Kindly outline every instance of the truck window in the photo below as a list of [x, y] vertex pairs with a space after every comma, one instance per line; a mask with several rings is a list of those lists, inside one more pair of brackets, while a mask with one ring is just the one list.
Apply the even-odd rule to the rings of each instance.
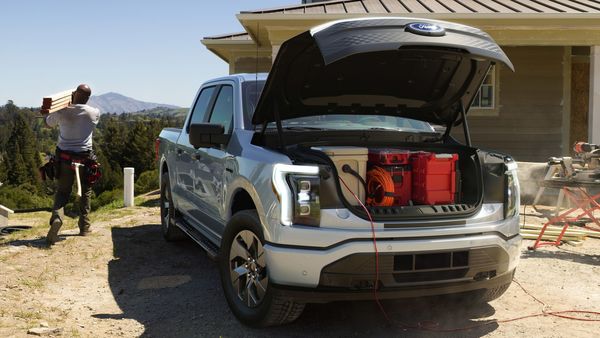
[[191, 114], [190, 121], [185, 132], [189, 132], [189, 126], [193, 123], [201, 123], [205, 121], [205, 119], [209, 104], [213, 95], [215, 88], [214, 86], [212, 87], [208, 87], [203, 89], [197, 99]]
[[209, 123], [218, 124], [223, 124], [226, 135], [230, 132], [231, 124], [233, 116], [233, 86], [223, 85], [220, 90], [210, 117]]

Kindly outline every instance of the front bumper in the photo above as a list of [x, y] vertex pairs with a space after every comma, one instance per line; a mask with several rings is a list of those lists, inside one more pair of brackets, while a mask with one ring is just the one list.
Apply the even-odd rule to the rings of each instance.
[[[377, 291], [377, 299], [393, 299], [422, 297], [440, 295], [453, 294], [484, 289], [490, 289], [511, 283], [515, 270], [512, 270], [494, 278], [476, 282], [448, 282], [443, 284], [412, 286], [408, 286], [400, 288], [382, 288]], [[293, 287], [275, 284], [271, 284], [270, 287], [287, 298], [298, 302], [309, 303], [324, 303], [336, 301], [362, 301], [373, 300], [373, 290], [359, 290], [319, 287], [315, 288], [299, 287]]]
[[[377, 247], [379, 254], [380, 287], [387, 289], [412, 288], [443, 290], [451, 285], [461, 285], [461, 287], [450, 289], [454, 292], [467, 291], [471, 289], [484, 288], [484, 282], [493, 280], [512, 272], [518, 264], [522, 239], [519, 234], [507, 239], [499, 233], [487, 233], [437, 237], [430, 237], [403, 239], [391, 238], [377, 239]], [[310, 247], [298, 247], [268, 243], [264, 246], [269, 273], [270, 283], [281, 286], [307, 288], [334, 288], [358, 291], [372, 289], [374, 281], [374, 245], [371, 239], [358, 239], [341, 243], [335, 246], [322, 248]], [[435, 254], [463, 253], [468, 252], [468, 263], [457, 264], [450, 259], [449, 266], [439, 265], [408, 268], [397, 262], [408, 256]]]

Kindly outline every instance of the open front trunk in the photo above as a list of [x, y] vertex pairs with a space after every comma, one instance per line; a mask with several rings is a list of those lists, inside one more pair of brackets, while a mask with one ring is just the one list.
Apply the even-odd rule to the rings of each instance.
[[[369, 218], [361, 204], [364, 204], [375, 221], [406, 221], [442, 218], [465, 217], [478, 211], [483, 199], [483, 186], [482, 159], [477, 149], [456, 143], [448, 144], [427, 142], [431, 135], [406, 133], [393, 131], [286, 131], [286, 138], [296, 145], [287, 147], [285, 152], [292, 160], [295, 165], [318, 165], [320, 182], [319, 191], [320, 209], [347, 209], [363, 219]], [[368, 185], [373, 168], [384, 168], [391, 178], [400, 177], [403, 181], [398, 190], [391, 205], [380, 205], [381, 193], [377, 198], [372, 188]], [[418, 175], [418, 162], [409, 158], [423, 157], [423, 154], [429, 154], [428, 158], [438, 158], [441, 165], [433, 176], [425, 174]], [[405, 154], [409, 159], [406, 165], [398, 164], [387, 165], [374, 161], [372, 154], [385, 152]], [[256, 135], [254, 142], [277, 150], [278, 146], [277, 134], [271, 132], [261, 136]], [[429, 190], [421, 188], [421, 193], [425, 192], [425, 198], [414, 189], [416, 184], [428, 184], [424, 180], [434, 184]], [[343, 170], [345, 164], [362, 177], [363, 183], [352, 174]], [[446, 162], [454, 160], [454, 166], [450, 167]], [[403, 171], [410, 171], [412, 175], [407, 175]], [[401, 141], [409, 139], [416, 142]], [[364, 155], [355, 155], [362, 151]], [[411, 186], [408, 190], [401, 188]]]
[[[297, 164], [320, 165], [320, 201], [321, 209], [330, 209], [347, 208], [360, 217], [369, 219], [362, 206], [364, 204], [375, 221], [393, 221], [457, 217], [463, 217], [471, 214], [478, 210], [483, 196], [481, 167], [476, 149], [460, 145], [418, 143], [410, 144], [378, 144], [356, 147], [354, 145], [309, 147], [299, 146], [288, 153]], [[456, 155], [457, 159], [452, 168], [445, 164], [443, 169], [451, 169], [438, 175], [420, 175], [431, 182], [418, 182], [414, 160], [409, 160], [409, 165], [383, 165], [366, 160], [366, 172], [355, 168], [356, 157], [344, 159], [344, 155], [331, 155], [332, 151], [343, 149], [349, 151], [367, 149], [371, 154], [383, 150], [392, 153], [402, 153], [407, 152], [414, 157], [430, 154], [431, 159], [437, 156], [445, 160], [451, 155]], [[394, 185], [383, 194], [372, 189], [377, 183], [373, 184], [371, 176], [374, 170], [382, 168], [393, 181], [396, 176], [405, 182], [399, 185], [410, 189], [396, 189], [396, 194], [392, 195]], [[418, 184], [432, 184], [437, 185], [437, 191], [422, 191], [420, 196], [416, 190]], [[352, 180], [352, 175], [342, 169], [345, 163], [354, 171], [359, 174], [364, 182], [359, 179]], [[382, 195], [389, 200], [394, 200], [386, 205], [381, 203]], [[447, 195], [440, 200], [435, 200], [435, 195]], [[394, 170], [403, 174], [395, 175]], [[408, 176], [406, 172], [413, 172]], [[446, 197], [451, 194], [451, 198]]]

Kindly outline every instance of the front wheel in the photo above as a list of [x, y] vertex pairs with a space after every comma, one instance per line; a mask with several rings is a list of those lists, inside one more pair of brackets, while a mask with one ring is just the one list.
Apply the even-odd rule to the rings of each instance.
[[260, 220], [255, 210], [244, 210], [235, 214], [228, 223], [224, 235], [219, 256], [219, 267], [222, 285], [228, 303], [235, 316], [243, 323], [249, 326], [262, 327], [289, 323], [297, 319], [303, 311], [305, 304], [292, 301], [269, 287], [268, 267], [263, 246], [264, 240], [262, 234]]

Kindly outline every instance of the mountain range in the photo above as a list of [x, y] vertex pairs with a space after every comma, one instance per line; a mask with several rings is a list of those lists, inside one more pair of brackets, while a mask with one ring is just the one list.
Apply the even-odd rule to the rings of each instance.
[[117, 114], [135, 112], [152, 109], [160, 107], [171, 109], [176, 109], [181, 107], [169, 104], [146, 102], [137, 100], [118, 93], [111, 92], [96, 96], [91, 96], [88, 102], [88, 105], [100, 109], [102, 113], [115, 113]]

